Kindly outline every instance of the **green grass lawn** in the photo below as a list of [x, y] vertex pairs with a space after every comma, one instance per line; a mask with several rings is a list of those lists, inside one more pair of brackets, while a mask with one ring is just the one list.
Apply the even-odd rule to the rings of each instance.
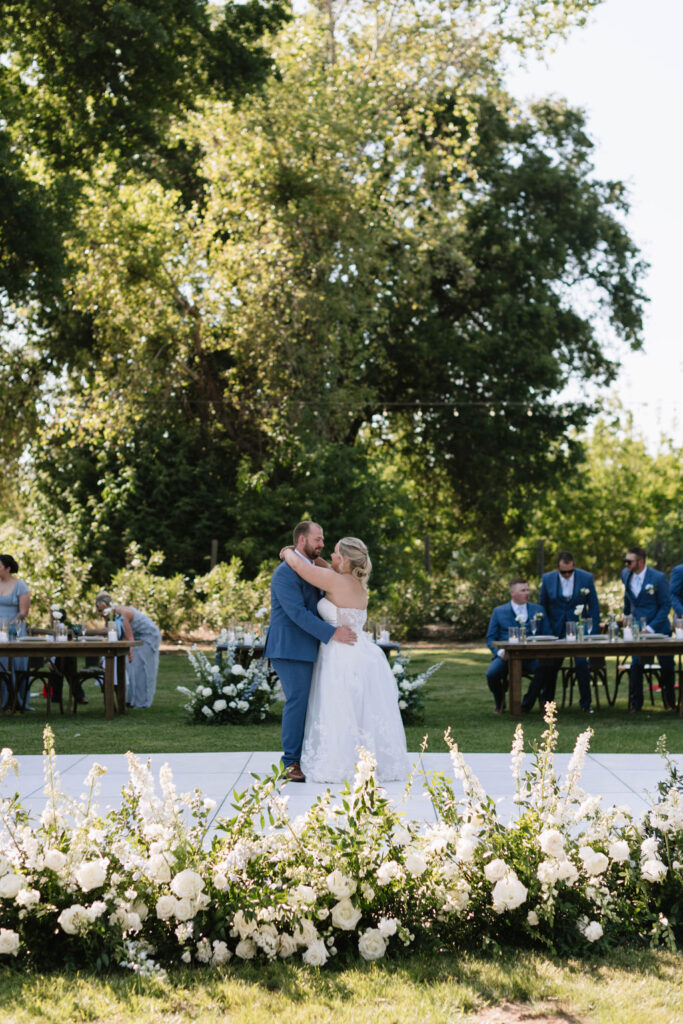
[[[248, 726], [208, 726], [187, 723], [182, 706], [184, 697], [176, 691], [178, 685], [194, 686], [194, 676], [184, 653], [162, 654], [158, 689], [152, 709], [129, 709], [127, 714], [108, 723], [105, 719], [101, 694], [92, 684], [88, 684], [89, 705], [79, 707], [77, 715], [61, 716], [54, 706], [49, 721], [55, 733], [57, 753], [180, 752], [185, 751], [280, 750], [280, 705], [274, 705], [273, 715], [267, 722]], [[485, 671], [490, 656], [484, 648], [458, 649], [434, 646], [408, 649], [412, 656], [410, 672], [442, 660], [446, 663], [426, 684], [424, 713], [420, 721], [407, 727], [408, 748], [416, 751], [426, 733], [430, 751], [446, 751], [443, 734], [448, 725], [463, 752], [509, 751], [516, 723], [509, 715], [493, 715], [493, 702], [485, 681]], [[659, 693], [652, 709], [647, 696], [644, 712], [637, 717], [627, 714], [625, 680], [615, 707], [609, 707], [602, 698], [600, 710], [590, 717], [579, 711], [576, 693], [574, 705], [559, 712], [559, 750], [570, 751], [578, 734], [589, 726], [596, 732], [590, 748], [595, 752], [653, 753], [659, 735], [666, 733], [670, 752], [683, 753], [683, 719], [663, 712]], [[0, 747], [10, 747], [16, 754], [34, 754], [42, 752], [42, 730], [46, 720], [44, 699], [37, 694], [31, 699], [36, 711], [25, 714], [0, 717]], [[539, 711], [522, 718], [528, 744], [539, 738], [544, 728]]]
[[[238, 1024], [269, 1024], [285, 1020], [290, 1024], [447, 1024], [476, 1021], [482, 1010], [505, 1004], [518, 1004], [521, 1020], [554, 1020], [561, 1024], [672, 1024], [683, 1019], [683, 992], [680, 956], [663, 952], [618, 950], [599, 959], [579, 960], [555, 959], [531, 952], [507, 950], [488, 958], [474, 952], [408, 959], [331, 971], [280, 963], [256, 966], [245, 964], [219, 971], [177, 971], [164, 982], [146, 981], [129, 976], [33, 975], [0, 970], [0, 999], [4, 1024], [69, 1024], [73, 1021], [95, 1021], [110, 1024], [214, 1024], [217, 1020]], [[500, 1019], [487, 1013], [487, 1022]]]

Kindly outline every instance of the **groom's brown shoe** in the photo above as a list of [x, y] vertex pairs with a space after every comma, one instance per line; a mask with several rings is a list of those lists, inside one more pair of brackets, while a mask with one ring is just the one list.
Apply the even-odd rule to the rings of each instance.
[[286, 781], [301, 783], [306, 781], [305, 777], [298, 762], [293, 762], [284, 770], [284, 777]]

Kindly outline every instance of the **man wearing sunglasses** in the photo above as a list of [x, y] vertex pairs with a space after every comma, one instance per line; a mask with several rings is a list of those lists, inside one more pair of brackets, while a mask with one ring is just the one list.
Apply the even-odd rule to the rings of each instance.
[[[566, 550], [558, 552], [556, 570], [543, 574], [539, 600], [550, 622], [552, 633], [559, 638], [564, 639], [567, 622], [576, 622], [579, 618], [592, 620], [588, 634], [600, 632], [600, 614], [599, 603], [592, 573], [576, 568], [572, 553]], [[591, 701], [590, 670], [588, 659], [584, 657], [577, 657], [574, 662], [581, 710], [592, 714]], [[549, 694], [554, 695], [556, 678], [563, 659], [553, 659], [547, 666], [546, 686]]]
[[[645, 633], [658, 633], [668, 636], [672, 633], [669, 617], [671, 606], [669, 583], [665, 574], [646, 565], [647, 555], [644, 548], [634, 545], [626, 553], [621, 578], [625, 585], [624, 602], [624, 614], [633, 616]], [[670, 655], [656, 655], [661, 666], [660, 683], [665, 710], [675, 710], [674, 685], [674, 658]], [[630, 671], [630, 713], [641, 712], [643, 701], [643, 658], [632, 656]]]

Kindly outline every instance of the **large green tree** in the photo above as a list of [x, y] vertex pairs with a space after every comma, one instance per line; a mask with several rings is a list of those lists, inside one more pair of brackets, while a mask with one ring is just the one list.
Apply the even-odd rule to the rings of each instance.
[[[273, 50], [279, 74], [238, 104], [208, 95], [188, 117], [171, 120], [171, 136], [193, 159], [187, 180], [164, 178], [102, 154], [84, 179], [67, 248], [69, 264], [61, 318], [43, 342], [63, 370], [51, 383], [51, 402], [35, 457], [40, 486], [66, 507], [105, 511], [118, 536], [131, 523], [144, 547], [159, 546], [163, 529], [197, 557], [207, 551], [211, 535], [242, 551], [258, 533], [269, 551], [282, 536], [283, 520], [323, 508], [337, 527], [359, 533], [381, 520], [386, 536], [402, 525], [383, 482], [381, 452], [400, 444], [408, 473], [424, 490], [420, 530], [438, 521], [443, 500], [492, 535], [499, 533], [510, 498], [556, 471], [570, 456], [567, 428], [580, 425], [594, 406], [587, 389], [615, 374], [601, 340], [600, 310], [616, 338], [637, 345], [640, 325], [640, 263], [620, 220], [625, 207], [622, 186], [594, 181], [582, 115], [556, 103], [521, 114], [500, 84], [508, 48], [540, 47], [581, 18], [594, 3], [472, 2], [425, 4], [329, 1], [308, 10], [280, 34]], [[172, 495], [173, 452], [181, 472], [177, 517]], [[558, 403], [558, 395], [573, 383], [580, 397]], [[93, 531], [102, 551], [113, 538], [103, 529]], [[369, 505], [368, 493], [377, 497], [386, 514]]]

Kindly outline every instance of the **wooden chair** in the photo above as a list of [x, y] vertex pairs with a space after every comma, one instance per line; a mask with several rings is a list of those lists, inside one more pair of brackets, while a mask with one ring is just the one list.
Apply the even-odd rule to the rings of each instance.
[[[630, 690], [630, 682], [628, 678], [631, 662], [630, 656], [627, 656], [622, 660], [617, 656], [615, 667], [615, 684], [614, 695], [611, 703], [613, 706], [616, 701], [620, 683], [623, 676], [627, 676], [626, 682], [628, 695], [627, 708], [631, 707]], [[655, 683], [659, 684], [660, 676], [660, 667], [658, 663], [648, 663], [643, 665], [643, 677], [648, 686], [652, 707], [655, 703], [654, 692], [654, 687]], [[680, 699], [680, 689], [679, 691], [679, 701]]]
[[[600, 706], [599, 691], [600, 685], [604, 686], [605, 695], [608, 705], [614, 704], [614, 700], [610, 698], [609, 686], [605, 658], [588, 658], [590, 671], [590, 683], [593, 688], [595, 706], [599, 710]], [[573, 695], [574, 685], [578, 685], [574, 659], [572, 656], [567, 663], [561, 666], [562, 688], [562, 702], [561, 706], [564, 710], [568, 690], [569, 692], [569, 707], [573, 702]]]

